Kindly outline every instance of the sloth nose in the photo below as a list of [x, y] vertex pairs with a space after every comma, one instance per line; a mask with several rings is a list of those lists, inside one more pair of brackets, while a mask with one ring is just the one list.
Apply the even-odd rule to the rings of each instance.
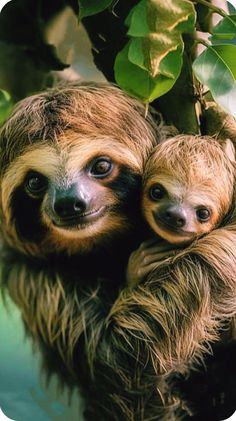
[[186, 212], [182, 209], [179, 207], [173, 206], [171, 206], [166, 209], [162, 211], [162, 213], [161, 217], [163, 221], [164, 222], [168, 225], [170, 225], [175, 228], [182, 228], [185, 226], [186, 222]]
[[85, 211], [87, 207], [87, 203], [86, 203], [85, 199], [82, 198], [78, 192], [73, 186], [72, 188], [71, 188], [67, 190], [57, 190], [55, 194], [54, 203], [54, 210], [57, 215], [62, 219], [66, 219], [81, 216]]

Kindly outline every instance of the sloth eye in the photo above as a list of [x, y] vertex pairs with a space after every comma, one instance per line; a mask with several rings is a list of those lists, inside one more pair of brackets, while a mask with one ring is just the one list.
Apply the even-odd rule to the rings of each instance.
[[210, 218], [211, 214], [209, 210], [210, 209], [208, 209], [204, 207], [197, 209], [196, 212], [197, 217], [200, 222], [207, 222]]
[[102, 178], [108, 176], [111, 172], [113, 168], [113, 164], [111, 160], [108, 158], [104, 158], [103, 157], [96, 159], [96, 160], [93, 164], [90, 170], [90, 174], [95, 177], [100, 178]]
[[38, 196], [45, 191], [46, 188], [48, 183], [46, 177], [39, 173], [33, 171], [28, 174], [25, 184], [26, 190], [30, 193], [36, 196]]
[[153, 186], [152, 186], [149, 191], [149, 195], [152, 200], [156, 201], [160, 200], [165, 196], [166, 192], [166, 191], [162, 185], [161, 184], [157, 184]]

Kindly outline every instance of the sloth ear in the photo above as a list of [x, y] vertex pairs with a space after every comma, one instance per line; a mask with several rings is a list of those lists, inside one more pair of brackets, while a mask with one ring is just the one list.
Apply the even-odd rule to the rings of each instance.
[[222, 145], [222, 148], [227, 156], [230, 160], [230, 161], [235, 162], [236, 158], [235, 157], [235, 148], [233, 142], [229, 139], [225, 139], [225, 140]]

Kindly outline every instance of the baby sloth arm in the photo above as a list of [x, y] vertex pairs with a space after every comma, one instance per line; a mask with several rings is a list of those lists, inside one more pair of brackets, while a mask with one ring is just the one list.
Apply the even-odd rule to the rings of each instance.
[[133, 287], [145, 279], [150, 272], [159, 266], [163, 261], [176, 254], [176, 246], [165, 241], [156, 238], [152, 238], [152, 239], [142, 242], [138, 249], [131, 253], [130, 257], [128, 262], [126, 275], [127, 279], [128, 285]]

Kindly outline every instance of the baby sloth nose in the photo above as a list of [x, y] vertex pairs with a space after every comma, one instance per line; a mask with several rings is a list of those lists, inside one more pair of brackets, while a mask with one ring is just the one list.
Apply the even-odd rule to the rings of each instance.
[[181, 207], [173, 206], [169, 206], [169, 207], [163, 210], [161, 216], [162, 221], [168, 225], [174, 228], [182, 228], [185, 226], [186, 222], [186, 212]]
[[62, 219], [68, 219], [77, 217], [82, 215], [85, 211], [87, 207], [86, 201], [80, 195], [76, 188], [73, 185], [70, 189], [66, 190], [57, 190], [55, 194], [54, 205], [54, 210], [58, 217]]

